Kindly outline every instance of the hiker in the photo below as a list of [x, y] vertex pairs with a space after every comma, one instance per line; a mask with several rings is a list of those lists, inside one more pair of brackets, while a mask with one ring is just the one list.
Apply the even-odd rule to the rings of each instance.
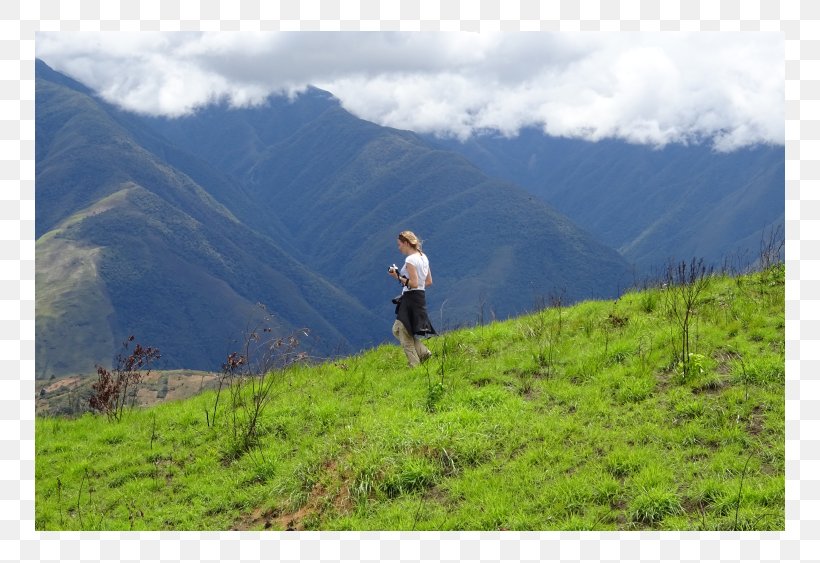
[[432, 283], [432, 279], [428, 257], [422, 251], [422, 243], [412, 231], [403, 231], [398, 235], [397, 242], [399, 251], [406, 256], [403, 266], [399, 269], [394, 265], [388, 269], [388, 273], [402, 285], [402, 294], [393, 300], [396, 305], [396, 319], [392, 328], [393, 335], [402, 345], [410, 367], [414, 367], [430, 358], [432, 353], [418, 337], [436, 334], [427, 314], [425, 291]]

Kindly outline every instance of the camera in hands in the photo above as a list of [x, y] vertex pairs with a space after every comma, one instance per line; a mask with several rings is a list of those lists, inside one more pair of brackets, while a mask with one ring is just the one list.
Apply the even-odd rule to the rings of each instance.
[[[399, 270], [395, 263], [388, 268], [388, 273], [392, 275], [396, 275], [397, 278], [402, 285], [406, 284], [405, 283], [406, 277], [399, 277]], [[401, 294], [391, 300], [394, 304], [398, 305], [401, 299]]]
[[388, 273], [395, 274], [398, 280], [402, 285], [406, 285], [409, 279], [406, 275], [399, 276], [399, 272], [398, 267], [393, 263], [388, 269]]

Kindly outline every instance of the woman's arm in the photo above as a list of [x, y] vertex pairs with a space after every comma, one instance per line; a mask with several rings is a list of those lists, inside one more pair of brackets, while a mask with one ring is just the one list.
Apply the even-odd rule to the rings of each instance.
[[409, 280], [406, 286], [410, 289], [416, 289], [419, 285], [418, 281], [418, 277], [415, 266], [411, 262], [406, 262], [406, 267], [408, 275]]

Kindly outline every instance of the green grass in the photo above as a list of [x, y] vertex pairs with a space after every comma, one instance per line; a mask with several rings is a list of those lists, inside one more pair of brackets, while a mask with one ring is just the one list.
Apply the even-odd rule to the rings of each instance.
[[77, 419], [37, 417], [35, 526], [39, 530], [224, 530], [228, 529], [431, 530], [781, 530], [785, 528], [784, 274], [782, 268], [737, 278], [713, 277], [695, 314], [691, 349], [699, 356], [689, 377], [682, 377], [673, 351], [679, 333], [667, 311], [663, 289], [628, 293], [616, 301], [593, 301], [448, 333], [427, 341], [435, 356], [423, 367], [407, 369], [399, 346], [385, 346], [323, 365], [298, 365], [275, 375], [274, 398], [265, 408], [250, 448], [235, 436], [231, 403], [224, 389], [215, 425], [207, 425], [205, 412], [213, 409], [215, 394], [211, 390], [186, 400], [127, 411], [119, 424], [89, 413]]

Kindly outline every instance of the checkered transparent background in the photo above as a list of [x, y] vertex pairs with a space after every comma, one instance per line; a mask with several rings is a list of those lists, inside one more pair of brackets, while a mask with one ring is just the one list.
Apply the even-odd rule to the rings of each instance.
[[[820, 556], [820, 386], [816, 370], [820, 364], [820, 264], [820, 150], [820, 3], [813, 0], [520, 0], [445, 0], [438, 2], [423, 0], [243, 0], [239, 1], [26, 0], [0, 3], [0, 366], [0, 561], [75, 561], [402, 561], [589, 560], [612, 561], [817, 561]], [[781, 533], [514, 533], [482, 532], [448, 533], [251, 533], [245, 532], [39, 533], [34, 530], [34, 175], [34, 44], [36, 31], [183, 31], [187, 30], [224, 31], [540, 31], [781, 31], [785, 36], [786, 224], [786, 395], [787, 529]]]

